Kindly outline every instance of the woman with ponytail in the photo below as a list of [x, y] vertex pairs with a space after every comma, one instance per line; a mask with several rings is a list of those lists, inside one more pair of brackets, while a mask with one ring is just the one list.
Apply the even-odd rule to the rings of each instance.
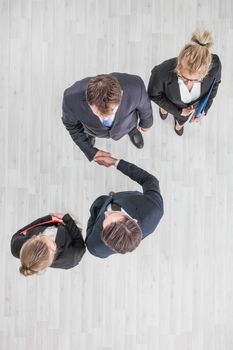
[[85, 252], [85, 244], [80, 230], [73, 219], [69, 214], [51, 214], [38, 219], [16, 232], [11, 239], [11, 251], [13, 255], [21, 260], [21, 265], [19, 269], [20, 273], [25, 276], [30, 276], [38, 273], [49, 267], [65, 269], [69, 269], [77, 265], [82, 258]]
[[[148, 92], [150, 97], [159, 107], [159, 113], [162, 120], [166, 119], [169, 113], [174, 116], [175, 124], [174, 129], [177, 135], [182, 136], [185, 122], [192, 117], [192, 121], [199, 122], [207, 113], [217, 93], [219, 83], [221, 82], [221, 63], [217, 54], [211, 54], [209, 50], [212, 45], [212, 37], [209, 31], [198, 28], [193, 34], [190, 42], [186, 44], [177, 57], [167, 60], [153, 68], [149, 83]], [[197, 109], [201, 100], [206, 97], [210, 91], [210, 95], [208, 101], [200, 117], [194, 118]]]

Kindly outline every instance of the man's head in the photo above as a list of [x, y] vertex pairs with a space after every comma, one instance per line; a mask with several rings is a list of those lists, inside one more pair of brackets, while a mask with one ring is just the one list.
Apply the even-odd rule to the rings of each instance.
[[95, 77], [91, 78], [88, 84], [86, 91], [86, 95], [87, 101], [91, 108], [93, 113], [104, 118], [108, 118], [112, 114], [116, 113], [117, 109], [120, 105], [122, 93], [121, 87], [117, 79], [113, 76], [109, 74], [102, 74]]
[[131, 218], [126, 214], [120, 211], [105, 211], [105, 218], [103, 222], [103, 229], [101, 233], [101, 238], [104, 243], [113, 250], [119, 253], [124, 254], [132, 251], [138, 246], [141, 241], [142, 237], [142, 232], [138, 224], [137, 225], [137, 220]]

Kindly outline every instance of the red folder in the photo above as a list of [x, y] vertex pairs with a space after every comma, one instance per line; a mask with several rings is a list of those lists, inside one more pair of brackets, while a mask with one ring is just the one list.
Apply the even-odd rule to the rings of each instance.
[[49, 224], [56, 224], [61, 223], [59, 224], [64, 224], [62, 220], [60, 219], [53, 219], [55, 220], [51, 220], [40, 223], [32, 226], [28, 228], [21, 232], [19, 233], [21, 234], [25, 234], [30, 230], [38, 226]]

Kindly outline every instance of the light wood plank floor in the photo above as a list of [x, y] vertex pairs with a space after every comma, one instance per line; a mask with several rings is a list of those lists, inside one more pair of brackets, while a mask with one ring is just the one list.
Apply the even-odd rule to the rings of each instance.
[[[0, 257], [0, 350], [207, 350], [233, 350], [233, 139], [232, 135], [233, 125], [232, 67], [233, 55], [233, 2], [229, 0], [49, 0], [0, 0], [0, 179], [0, 212], [1, 234]], [[26, 279], [18, 273], [19, 261], [11, 256], [9, 249], [10, 238], [17, 229], [38, 217], [53, 211], [68, 211], [75, 214], [85, 229], [90, 205], [96, 197], [111, 191], [140, 189], [114, 169], [107, 169], [88, 162], [72, 141], [61, 122], [61, 104], [63, 91], [75, 81], [87, 76], [115, 71], [139, 74], [148, 83], [151, 68], [166, 59], [176, 56], [198, 24], [212, 30], [215, 44], [212, 50], [221, 57], [223, 66], [222, 85], [206, 120], [199, 126], [188, 126], [182, 139], [174, 134], [172, 117], [163, 122], [159, 117], [157, 108], [153, 105], [155, 121], [153, 128], [145, 137], [145, 148], [139, 152], [126, 137], [117, 142], [109, 140], [97, 140], [97, 147], [110, 151], [117, 157], [132, 161], [155, 174], [159, 178], [165, 203], [165, 215], [154, 235], [145, 240], [133, 254], [113, 256], [106, 260], [100, 260], [87, 253], [79, 267], [69, 271], [49, 270], [41, 276]]]

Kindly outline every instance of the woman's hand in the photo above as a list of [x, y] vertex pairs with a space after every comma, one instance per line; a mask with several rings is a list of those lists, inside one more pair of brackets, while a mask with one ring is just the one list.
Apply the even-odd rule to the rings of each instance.
[[62, 219], [65, 214], [61, 213], [52, 213], [48, 214], [51, 215], [53, 220], [59, 219], [63, 220]]
[[192, 107], [194, 106], [190, 106], [186, 108], [184, 108], [182, 109], [181, 116], [189, 116], [192, 112], [194, 115], [195, 109]]
[[203, 111], [201, 115], [197, 118], [193, 117], [195, 116], [193, 114], [192, 121], [194, 123], [200, 123], [204, 116], [205, 116], [205, 112]]

